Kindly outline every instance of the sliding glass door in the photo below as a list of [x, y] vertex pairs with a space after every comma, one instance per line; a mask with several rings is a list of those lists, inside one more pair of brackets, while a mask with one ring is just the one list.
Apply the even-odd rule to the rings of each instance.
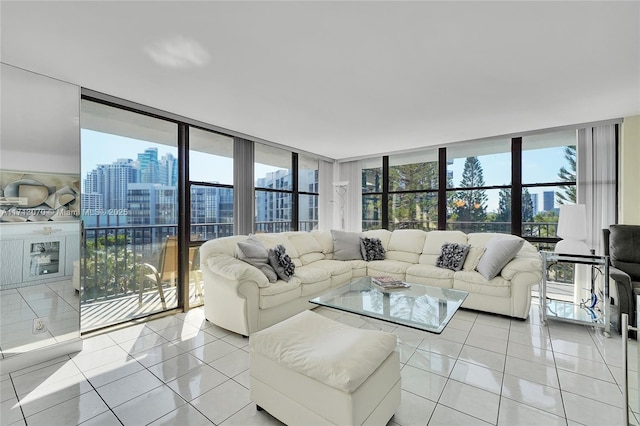
[[81, 261], [81, 328], [84, 332], [178, 307], [178, 242], [177, 235], [178, 213], [178, 174], [177, 123], [83, 99], [81, 109], [81, 180], [82, 190], [81, 209], [84, 228], [83, 249]]

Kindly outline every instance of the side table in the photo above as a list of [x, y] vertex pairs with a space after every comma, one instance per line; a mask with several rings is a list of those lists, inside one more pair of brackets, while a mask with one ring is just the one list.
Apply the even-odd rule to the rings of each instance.
[[[609, 256], [568, 254], [542, 251], [542, 281], [539, 286], [540, 312], [542, 323], [546, 324], [547, 319], [551, 319], [576, 323], [604, 328], [605, 336], [610, 337], [610, 317], [609, 278]], [[592, 294], [597, 292], [595, 275], [599, 272], [603, 274], [603, 300], [595, 306], [591, 307], [589, 301], [576, 304], [576, 303], [547, 298], [547, 283], [549, 267], [557, 263], [567, 263], [591, 265], [591, 281], [590, 286]]]

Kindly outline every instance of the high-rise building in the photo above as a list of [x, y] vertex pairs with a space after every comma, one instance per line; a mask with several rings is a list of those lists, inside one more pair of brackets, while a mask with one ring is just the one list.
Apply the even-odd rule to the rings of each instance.
[[127, 193], [127, 211], [128, 223], [131, 225], [154, 225], [177, 224], [177, 188], [155, 183], [129, 183]]
[[177, 186], [178, 182], [178, 165], [177, 158], [170, 153], [166, 153], [168, 154], [163, 155], [159, 161], [159, 179], [158, 183], [161, 183], [168, 186]]
[[158, 157], [158, 152], [157, 148], [147, 148], [144, 152], [139, 154], [137, 159], [139, 164], [140, 176], [139, 182], [144, 183], [163, 183], [160, 177], [160, 171]]
[[554, 209], [554, 191], [544, 191], [543, 194], [543, 205], [544, 211], [553, 211]]
[[119, 159], [111, 164], [98, 165], [97, 168], [88, 173], [84, 182], [84, 193], [89, 194], [102, 194], [102, 208], [107, 210], [112, 209], [127, 209], [127, 187], [129, 183], [136, 182], [138, 177], [138, 172], [136, 168], [136, 164], [130, 159]]

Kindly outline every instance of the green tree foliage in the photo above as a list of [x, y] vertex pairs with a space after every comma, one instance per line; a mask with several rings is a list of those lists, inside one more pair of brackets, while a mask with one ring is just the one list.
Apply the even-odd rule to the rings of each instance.
[[529, 222], [533, 221], [534, 215], [534, 207], [532, 198], [529, 192], [528, 188], [524, 188], [522, 198], [522, 222]]
[[512, 203], [511, 196], [511, 189], [501, 189], [499, 193], [498, 210], [496, 216], [496, 222], [511, 222], [511, 207]]
[[[569, 170], [563, 166], [558, 173], [559, 181], [576, 183], [576, 146], [566, 146], [564, 150], [564, 156], [569, 165]], [[555, 192], [556, 199], [559, 204], [571, 204], [576, 203], [577, 198], [576, 195], [576, 185], [560, 185], [561, 190]]]
[[138, 286], [137, 279], [137, 271], [142, 261], [142, 256], [133, 254], [129, 248], [129, 238], [125, 235], [110, 235], [87, 241], [84, 249], [83, 298], [84, 302], [118, 295], [129, 294], [137, 290]]
[[[486, 205], [488, 198], [485, 190], [473, 189], [461, 190], [457, 192], [455, 204], [456, 208], [457, 221], [466, 222], [484, 222], [486, 218]], [[463, 188], [472, 188], [484, 186], [483, 170], [479, 160], [475, 157], [467, 157], [465, 161], [460, 187]]]
[[[390, 229], [411, 228], [428, 230], [437, 228], [437, 193], [427, 193], [423, 192], [415, 193], [390, 194]], [[389, 168], [389, 180], [392, 191], [418, 191], [438, 188], [438, 162], [422, 162], [395, 166]]]

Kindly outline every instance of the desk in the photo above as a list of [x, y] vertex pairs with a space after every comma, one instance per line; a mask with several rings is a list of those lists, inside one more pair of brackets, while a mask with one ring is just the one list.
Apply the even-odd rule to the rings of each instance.
[[[609, 256], [566, 254], [542, 251], [543, 268], [542, 272], [543, 278], [539, 288], [539, 295], [541, 307], [540, 312], [542, 323], [546, 324], [547, 319], [559, 320], [604, 328], [605, 336], [610, 337], [610, 317], [609, 278]], [[602, 273], [603, 279], [603, 291], [602, 300], [598, 300], [598, 304], [592, 307], [589, 301], [577, 303], [551, 299], [547, 298], [547, 287], [549, 268], [556, 263], [572, 263], [578, 265], [590, 265], [591, 277], [590, 289], [592, 294], [598, 294], [595, 283], [597, 273]]]

